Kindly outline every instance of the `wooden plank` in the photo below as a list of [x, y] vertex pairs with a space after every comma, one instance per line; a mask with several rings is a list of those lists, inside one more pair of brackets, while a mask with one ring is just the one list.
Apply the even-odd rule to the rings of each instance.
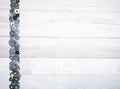
[[[120, 73], [120, 60], [118, 59], [88, 59], [82, 58], [84, 59], [80, 58], [21, 58], [21, 64], [20, 62], [21, 70], [21, 74], [24, 75], [69, 75], [67, 76], [72, 75], [119, 75]], [[6, 58], [0, 58], [0, 68], [4, 69], [2, 70], [0, 70], [0, 75], [4, 75], [5, 73], [5, 75], [9, 74], [9, 65], [10, 59]]]
[[[21, 15], [21, 28], [20, 35], [23, 36], [41, 36], [64, 37], [117, 37], [115, 38], [120, 37], [120, 29], [119, 31], [120, 25], [120, 13], [97, 13], [97, 12], [94, 14], [88, 12], [86, 13], [81, 12], [75, 13], [70, 13], [62, 12], [64, 13], [57, 11], [59, 12], [50, 12], [34, 11], [26, 12], [26, 11], [22, 14]], [[8, 18], [5, 14], [5, 16], [0, 16], [1, 21], [0, 24], [1, 28], [0, 32], [0, 36], [9, 36], [9, 27]], [[3, 13], [7, 13], [5, 12], [3, 11]], [[29, 13], [29, 17], [28, 15]]]
[[[37, 8], [42, 9], [64, 9], [68, 8], [66, 9], [71, 9], [71, 5], [72, 6], [74, 6], [74, 8], [80, 9], [77, 7], [82, 6], [90, 7], [92, 6], [96, 6], [97, 8], [92, 9], [93, 10], [99, 9], [106, 10], [112, 10], [110, 9], [114, 10], [112, 9], [116, 10], [114, 9], [118, 10], [119, 9], [115, 9], [119, 7], [119, 3], [120, 1], [116, 0], [108, 0], [110, 1], [104, 0], [90, 0], [92, 1], [88, 0], [83, 0], [85, 1], [81, 0], [77, 1], [79, 0], [54, 0], [50, 1], [46, 0], [43, 1], [37, 0], [35, 2], [31, 0], [23, 0], [25, 1], [21, 1], [21, 3], [22, 7], [20, 8], [28, 9], [32, 9], [30, 8], [35, 9], [39, 9]], [[91, 7], [90, 9], [89, 7], [89, 9], [84, 7], [86, 11], [87, 10], [91, 10]], [[82, 7], [81, 10], [84, 10]], [[66, 7], [66, 6], [70, 6], [70, 7]]]
[[93, 75], [69, 75], [71, 76], [67, 75], [54, 76], [44, 75], [29, 75], [31, 76], [26, 75], [28, 76], [23, 76], [21, 80], [21, 88], [24, 89], [42, 89], [40, 88], [48, 89], [52, 89], [50, 88], [55, 89], [100, 89], [98, 88], [104, 89], [108, 89], [112, 88], [115, 89], [113, 88], [119, 89], [120, 87], [120, 83], [119, 85], [120, 80], [120, 76], [118, 75], [119, 76], [114, 75], [110, 75], [104, 76], [106, 75], [101, 76]]
[[[98, 89], [102, 87], [100, 86], [104, 87], [101, 89], [110, 89], [111, 87], [114, 88], [119, 89], [120, 85], [119, 83], [120, 81], [119, 69], [120, 65], [120, 60], [118, 59], [77, 59], [73, 58], [69, 59], [63, 58], [65, 59], [55, 58], [37, 58], [39, 59], [33, 58], [22, 58], [21, 61], [21, 71], [22, 75], [21, 80], [21, 88], [24, 89], [42, 89], [40, 88], [48, 89], [52, 88], [53, 89], [58, 89], [56, 88], [65, 89]], [[2, 76], [0, 80], [0, 87], [3, 89], [8, 89], [9, 84], [10, 82], [8, 81], [9, 77], [9, 59], [7, 58], [0, 58], [0, 68], [3, 68], [1, 69], [0, 70], [0, 76]], [[30, 86], [27, 85], [29, 84]], [[68, 85], [69, 83], [69, 87]]]
[[[100, 0], [94, 1], [96, 0], [88, 1], [89, 0], [81, 1], [74, 0], [68, 1], [69, 0], [61, 1], [57, 0], [57, 1], [54, 0], [47, 3], [45, 1], [41, 1], [37, 0], [38, 1], [34, 2], [31, 0], [23, 0], [25, 1], [21, 1], [21, 31], [20, 35], [23, 36], [40, 36], [63, 37], [113, 37], [117, 38], [120, 37], [120, 29], [119, 31], [120, 25], [120, 8], [117, 1], [110, 0], [109, 2], [104, 0]], [[9, 36], [9, 32], [8, 11], [9, 10], [8, 3], [9, 5], [8, 1], [4, 0], [6, 1], [1, 1], [0, 12], [1, 13], [0, 16], [0, 25], [1, 29], [0, 32], [0, 36]], [[32, 7], [31, 7], [34, 3], [36, 5]], [[38, 2], [40, 3], [35, 3]]]
[[[120, 73], [120, 60], [118, 59], [84, 59], [76, 58], [78, 59], [74, 58], [35, 58], [37, 59], [32, 58], [29, 58], [25, 60], [29, 60], [31, 63], [31, 73], [34, 75], [69, 75], [67, 76], [72, 75], [85, 75], [83, 74], [90, 75], [119, 75]], [[24, 57], [23, 59], [20, 59], [24, 61]]]
[[[120, 87], [120, 83], [119, 85], [120, 80], [120, 76], [119, 75], [115, 76], [117, 75], [100, 75], [102, 76], [94, 75], [61, 75], [57, 76], [47, 75], [22, 75], [20, 83], [21, 81], [21, 88], [24, 89], [42, 89], [40, 88], [48, 89], [52, 89], [50, 88], [55, 89], [100, 89], [98, 88], [105, 89], [109, 89], [111, 88], [116, 89], [114, 88], [119, 89]], [[8, 82], [9, 76], [7, 75], [0, 75], [2, 76], [0, 80], [0, 85], [2, 89], [9, 89], [9, 87], [8, 87], [10, 83], [9, 80]]]
[[[120, 58], [120, 54], [119, 56], [120, 50], [120, 40], [118, 39], [108, 39], [96, 38], [98, 39], [90, 38], [92, 39], [87, 38], [83, 39], [75, 38], [39, 38], [35, 37], [37, 38], [30, 37], [32, 38], [26, 37], [21, 37], [20, 44], [21, 42], [21, 57], [30, 57], [34, 58], [45, 57], [54, 57], [60, 58], [66, 57], [71, 58], [71, 57], [80, 58]], [[4, 37], [0, 37], [0, 48], [1, 52], [0, 53], [0, 57], [8, 57], [8, 48], [9, 50], [8, 40], [9, 38]]]

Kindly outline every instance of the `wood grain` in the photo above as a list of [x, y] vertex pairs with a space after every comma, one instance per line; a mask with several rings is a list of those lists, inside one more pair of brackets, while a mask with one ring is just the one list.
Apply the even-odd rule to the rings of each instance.
[[[39, 3], [36, 3], [31, 0], [23, 0], [25, 1], [21, 1], [21, 36], [50, 36], [71, 37], [96, 37], [120, 37], [120, 30], [119, 32], [120, 24], [120, 8], [117, 0], [111, 0], [108, 2], [104, 0], [93, 0], [89, 1], [87, 0], [83, 1], [71, 0], [72, 1], [64, 0], [66, 1], [62, 0], [61, 1], [57, 0], [47, 1], [47, 3], [44, 1], [35, 0]], [[0, 36], [9, 36], [9, 23], [8, 19], [9, 11], [9, 4], [6, 0], [2, 1], [1, 0], [0, 13], [0, 25], [1, 29], [0, 32]], [[33, 7], [32, 4], [35, 4]]]
[[[86, 0], [54, 0], [50, 1], [46, 0], [42, 1], [40, 0], [36, 0], [34, 3], [33, 0], [23, 0], [25, 1], [21, 1], [21, 26], [20, 30], [21, 42], [21, 56], [24, 57], [36, 57], [34, 58], [43, 57], [55, 57], [59, 58], [66, 57], [71, 58], [69, 57], [90, 58], [120, 58], [119, 54], [120, 48], [119, 50], [120, 29], [119, 31], [120, 25], [120, 10], [119, 1], [117, 0], [110, 0], [109, 2], [106, 0], [90, 0], [92, 1]], [[8, 53], [9, 45], [8, 47], [9, 27], [9, 23], [8, 19], [9, 15], [9, 2], [6, 0], [2, 1], [0, 1], [0, 40], [0, 48], [1, 52], [0, 53], [0, 57], [8, 57]]]
[[[21, 89], [120, 89], [120, 75], [119, 77], [120, 71], [120, 54], [119, 56], [120, 50], [120, 9], [119, 0], [21, 0], [21, 8], [20, 6], [21, 14], [20, 34], [21, 40], [20, 38], [21, 50], [21, 71], [22, 75], [21, 82]], [[9, 15], [9, 0], [0, 0], [0, 69], [0, 89], [8, 89], [9, 83], [8, 78], [9, 80], [9, 58], [8, 60], [9, 52], [9, 43], [8, 45], [9, 37], [9, 19], [8, 21]]]
[[[119, 89], [120, 85], [119, 83], [120, 81], [120, 60], [118, 59], [85, 59], [65, 58], [21, 58], [21, 75], [22, 73], [21, 82], [21, 88], [24, 89], [28, 88], [29, 89], [42, 89], [40, 88], [49, 89], [72, 89], [99, 89], [102, 85], [102, 89], [108, 89], [113, 88]], [[8, 78], [9, 80], [9, 61], [11, 61], [7, 58], [0, 58], [0, 68], [2, 68], [0, 71], [0, 76], [2, 76], [0, 80], [0, 87], [3, 89], [8, 89], [9, 83]]]
[[[120, 58], [119, 51], [120, 53], [120, 40], [118, 39], [108, 39], [100, 38], [96, 39], [92, 38], [91, 39], [86, 38], [82, 39], [74, 38], [47, 38], [29, 37], [21, 37], [20, 41], [21, 45], [21, 57], [26, 58], [26, 57], [33, 58], [37, 58], [41, 57], [45, 58], [46, 57], [61, 58], [65, 57], [69, 58], [73, 57], [78, 58]], [[0, 56], [3, 57], [8, 57], [8, 53], [9, 47], [8, 42], [9, 38], [5, 37], [0, 37], [0, 45], [1, 43], [0, 50], [1, 48]]]

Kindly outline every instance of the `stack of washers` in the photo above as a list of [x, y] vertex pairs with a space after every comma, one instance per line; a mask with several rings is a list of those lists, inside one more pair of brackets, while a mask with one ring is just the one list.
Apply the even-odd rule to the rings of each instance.
[[20, 19], [19, 21], [20, 16], [19, 7], [19, 2], [21, 1], [17, 0], [10, 0], [10, 8], [11, 6], [10, 11], [9, 21], [10, 23], [10, 38], [9, 42], [10, 48], [9, 53], [10, 53], [9, 57], [11, 61], [10, 60], [9, 68], [11, 72], [10, 75], [9, 81], [11, 82], [9, 86], [10, 89], [20, 89], [20, 81], [19, 83], [21, 75], [20, 74], [20, 49], [19, 38], [20, 40], [19, 33], [19, 27]]

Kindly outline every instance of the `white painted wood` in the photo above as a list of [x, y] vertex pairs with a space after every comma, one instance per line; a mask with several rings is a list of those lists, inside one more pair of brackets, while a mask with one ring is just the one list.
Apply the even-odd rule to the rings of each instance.
[[[90, 58], [88, 57], [95, 58], [120, 58], [119, 53], [119, 47], [120, 29], [119, 31], [120, 25], [120, 10], [119, 1], [117, 0], [90, 0], [92, 1], [86, 0], [54, 0], [50, 1], [46, 0], [43, 1], [39, 0], [34, 1], [32, 0], [22, 0], [21, 3], [21, 27], [20, 31], [21, 41], [21, 57], [37, 57], [35, 58], [42, 57], [83, 57]], [[1, 1], [0, 2], [0, 36], [0, 48], [1, 52], [0, 53], [0, 57], [8, 57], [8, 51], [9, 47], [8, 43], [9, 29], [9, 23], [8, 19], [9, 15], [9, 3], [7, 0], [3, 0]]]
[[29, 58], [27, 59], [31, 61], [31, 73], [34, 75], [79, 75], [83, 74], [82, 75], [86, 74], [91, 75], [113, 75], [118, 74], [116, 75], [120, 74], [120, 60], [118, 59], [88, 59], [72, 58], [45, 58], [29, 59]]
[[[98, 88], [105, 89], [119, 89], [120, 85], [119, 86], [120, 79], [119, 75], [117, 76], [112, 75], [110, 76], [104, 76], [88, 75], [80, 75], [74, 76], [76, 75], [72, 75], [68, 76], [70, 75], [64, 76], [65, 75], [54, 76], [40, 75], [36, 76], [32, 75], [33, 76], [23, 76], [22, 85], [21, 83], [22, 87], [20, 88], [25, 89], [27, 88], [32, 89], [42, 89], [40, 88], [48, 89], [52, 89], [50, 88], [55, 89], [100, 89]], [[24, 80], [25, 78], [26, 80], [26, 81]], [[30, 80], [32, 81], [27, 81]]]
[[[119, 77], [120, 71], [120, 63], [119, 59], [120, 47], [120, 29], [119, 31], [120, 25], [120, 11], [119, 0], [59, 0], [34, 0], [36, 1], [30, 0], [21, 0], [21, 34], [20, 32], [21, 39], [20, 41], [21, 45], [21, 71], [22, 75], [21, 82], [21, 89], [119, 89], [120, 87], [120, 75]], [[8, 82], [9, 76], [9, 59], [4, 59], [8, 56], [9, 50], [8, 39], [9, 33], [9, 23], [8, 19], [9, 15], [9, 4], [8, 0], [1, 0], [0, 3], [0, 63], [0, 89], [8, 89], [9, 81]], [[87, 59], [78, 59], [80, 58], [89, 58]], [[65, 60], [65, 57], [70, 58]], [[45, 57], [49, 57], [48, 59]]]
[[[119, 89], [120, 87], [120, 83], [119, 85], [120, 79], [120, 60], [118, 59], [85, 59], [73, 58], [69, 59], [65, 58], [27, 58], [21, 58], [21, 71], [22, 75], [21, 80], [21, 88], [24, 89], [42, 89], [40, 88], [49, 89], [91, 89], [100, 89], [98, 88], [105, 89]], [[8, 68], [9, 60], [8, 58], [0, 58], [0, 77], [1, 75], [0, 82], [0, 87], [3, 89], [9, 89], [8, 87], [9, 83], [8, 78], [9, 80], [9, 72]]]
[[[24, 11], [22, 15], [21, 13], [21, 36], [43, 36], [62, 37], [117, 37], [115, 38], [119, 37], [120, 31], [119, 32], [120, 25], [119, 27], [120, 21], [119, 19], [120, 13], [107, 13], [95, 12], [95, 15], [87, 12], [79, 12], [71, 13], [58, 11], [58, 12], [49, 12], [36, 11], [32, 10], [34, 11]], [[8, 36], [9, 34], [9, 28], [8, 19], [7, 15], [3, 16], [1, 16], [1, 22], [0, 24], [1, 28], [0, 32], [0, 36]], [[1, 13], [5, 14], [7, 14], [6, 11], [1, 11]]]
[[[25, 1], [21, 1], [21, 36], [43, 36], [62, 37], [116, 37], [116, 38], [120, 37], [120, 30], [119, 32], [120, 24], [120, 12], [119, 1], [117, 0], [109, 0], [111, 1], [103, 0], [90, 0], [92, 1], [86, 0], [78, 0], [80, 1], [74, 0], [62, 0], [42, 1], [38, 0], [34, 2], [32, 1], [34, 0], [23, 0]], [[0, 36], [8, 36], [9, 30], [8, 17], [9, 11], [9, 4], [6, 0], [0, 2], [1, 6], [0, 7], [0, 25], [1, 29], [0, 32]]]
[[[48, 89], [52, 89], [50, 88], [55, 89], [100, 89], [98, 88], [105, 89], [119, 89], [120, 85], [119, 83], [120, 81], [120, 76], [118, 75], [110, 75], [106, 76], [104, 75], [100, 76], [94, 75], [67, 75], [68, 76], [64, 75], [58, 75], [54, 76], [46, 75], [23, 75], [21, 78], [21, 88], [24, 89], [42, 89], [40, 88]], [[8, 75], [1, 75], [2, 77], [0, 80], [0, 87], [3, 89], [9, 89], [8, 86], [9, 84], [8, 77], [9, 79]]]
[[[77, 58], [21, 58], [21, 64], [20, 62], [21, 70], [21, 74], [24, 75], [85, 75], [83, 74], [90, 75], [119, 75], [120, 73], [120, 60], [118, 59], [93, 59]], [[10, 59], [6, 58], [0, 58], [0, 68], [3, 68], [0, 71], [0, 75], [5, 75], [9, 74], [9, 65]]]
[[[90, 38], [92, 39], [85, 38], [87, 39], [81, 39], [61, 38], [36, 38], [30, 37], [32, 38], [26, 37], [21, 37], [20, 43], [21, 45], [21, 57], [24, 58], [24, 57], [31, 58], [31, 57], [34, 58], [44, 57], [43, 58], [47, 57], [62, 58], [66, 57], [69, 58], [73, 57], [78, 58], [120, 58], [119, 52], [120, 54], [120, 40], [118, 39], [101, 39], [103, 38], [95, 39]], [[0, 37], [0, 48], [1, 52], [0, 53], [0, 57], [8, 57], [8, 49], [9, 51], [8, 38], [6, 37]]]

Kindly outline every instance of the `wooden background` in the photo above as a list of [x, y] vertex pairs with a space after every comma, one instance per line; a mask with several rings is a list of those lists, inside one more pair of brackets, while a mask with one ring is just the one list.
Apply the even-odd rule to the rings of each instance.
[[[21, 0], [20, 6], [21, 16], [21, 27], [20, 32], [21, 40], [20, 38], [21, 50], [21, 72], [22, 76], [21, 81], [21, 89], [120, 89], [120, 46], [120, 0]], [[8, 89], [9, 81], [8, 82], [9, 76], [9, 64], [10, 60], [8, 58], [9, 47], [8, 43], [9, 39], [9, 23], [8, 19], [9, 15], [9, 0], [0, 0], [0, 89]]]
[[[36, 1], [30, 0], [22, 0], [20, 8], [21, 8], [21, 27], [20, 31], [21, 41], [20, 39], [21, 45], [21, 57], [26, 58], [37, 58], [41, 57], [46, 58], [100, 58], [120, 58], [120, 7], [119, 5], [120, 1], [118, 0], [64, 0], [34, 0]], [[7, 0], [4, 0], [0, 1], [0, 57], [4, 58], [8, 57], [8, 53], [9, 47], [8, 43], [9, 37], [9, 24], [8, 20], [9, 14], [9, 3]]]

